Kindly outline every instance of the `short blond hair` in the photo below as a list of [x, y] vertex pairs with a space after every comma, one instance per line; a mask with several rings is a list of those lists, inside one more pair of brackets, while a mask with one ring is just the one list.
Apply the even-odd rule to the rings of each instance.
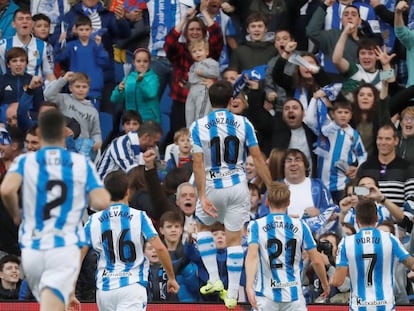
[[208, 52], [209, 50], [209, 42], [207, 40], [201, 39], [200, 40], [190, 41], [188, 44], [188, 49], [190, 52], [191, 54], [191, 50], [196, 47], [203, 46]]
[[190, 132], [188, 128], [182, 128], [178, 130], [174, 133], [174, 143], [177, 143], [180, 137], [185, 136], [190, 136]]
[[71, 85], [76, 82], [78, 82], [87, 83], [90, 87], [90, 79], [88, 75], [82, 72], [75, 72], [72, 78], [69, 82], [70, 86]]
[[414, 107], [412, 106], [405, 108], [401, 113], [401, 120], [405, 115], [414, 116]]
[[290, 203], [290, 191], [288, 187], [285, 183], [279, 182], [272, 182], [268, 190], [268, 193], [267, 198], [271, 207], [278, 208], [288, 207]]

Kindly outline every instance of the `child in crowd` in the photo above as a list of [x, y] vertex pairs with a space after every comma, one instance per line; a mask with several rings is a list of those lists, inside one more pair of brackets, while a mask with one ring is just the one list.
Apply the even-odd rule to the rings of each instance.
[[[226, 289], [228, 285], [227, 260], [227, 247], [225, 233], [223, 224], [216, 223], [212, 228], [213, 239], [217, 249], [217, 256], [218, 270], [220, 278], [223, 283]], [[185, 244], [185, 253], [188, 258], [198, 266], [198, 279], [200, 284], [204, 284], [208, 281], [209, 277], [208, 273], [201, 259], [200, 253], [198, 249], [195, 241], [190, 237]], [[221, 296], [225, 297], [225, 289], [220, 294], [202, 295], [202, 299], [205, 301], [210, 301], [219, 302]]]
[[222, 75], [222, 79], [231, 83], [234, 84], [234, 82], [238, 79], [239, 75], [239, 74], [236, 69], [229, 67], [228, 67], [223, 71]]
[[135, 70], [129, 73], [125, 79], [116, 87], [114, 89], [111, 96], [111, 101], [118, 104], [123, 102], [126, 110], [134, 110], [139, 112], [144, 122], [151, 120], [160, 123], [161, 121], [161, 114], [159, 104], [158, 89], [159, 91], [159, 79], [155, 72], [150, 68], [151, 56], [148, 50], [144, 48], [139, 48], [135, 50], [133, 63]]
[[218, 62], [211, 58], [208, 58], [209, 50], [209, 46], [208, 41], [202, 40], [190, 42], [188, 45], [188, 49], [192, 56], [194, 63], [190, 68], [188, 76], [188, 80], [190, 87], [189, 93], [185, 105], [185, 110], [186, 126], [190, 127], [192, 123], [198, 119], [207, 115], [212, 110], [208, 93], [208, 88], [205, 84], [202, 78], [214, 79], [218, 79], [220, 74]]
[[159, 223], [159, 230], [163, 238], [163, 240], [169, 252], [173, 265], [177, 281], [179, 283], [180, 287], [178, 294], [178, 300], [181, 302], [194, 302], [199, 300], [199, 287], [194, 285], [194, 281], [196, 278], [197, 266], [188, 259], [184, 252], [184, 247], [182, 243], [183, 225], [184, 221], [182, 215], [172, 211], [166, 211], [161, 217]]
[[337, 203], [342, 199], [346, 183], [351, 179], [355, 178], [358, 168], [367, 158], [367, 154], [358, 131], [354, 129], [349, 125], [352, 115], [352, 107], [350, 102], [344, 101], [337, 101], [333, 103], [332, 114], [332, 119], [327, 115], [323, 116], [324, 111], [321, 109], [314, 110], [314, 105], [307, 115], [306, 120], [308, 121], [312, 118], [316, 118], [315, 120], [325, 119], [320, 128], [314, 126], [317, 122], [307, 123], [318, 136], [322, 135], [323, 145], [318, 146], [325, 151], [318, 154], [318, 177], [321, 178], [325, 185], [331, 192], [333, 200]]
[[[76, 73], [69, 71], [62, 77], [52, 82], [45, 91], [45, 99], [57, 104], [59, 108], [66, 117], [73, 118], [79, 123], [81, 128], [79, 138], [78, 137], [79, 142], [85, 143], [90, 146], [86, 148], [82, 146], [77, 150], [79, 151], [81, 147], [86, 149], [81, 152], [88, 155], [91, 148], [95, 152], [101, 147], [102, 143], [99, 115], [97, 110], [92, 104], [90, 100], [86, 99], [90, 86], [90, 78], [85, 74], [80, 72]], [[59, 93], [61, 89], [65, 86], [68, 81], [69, 85], [70, 94], [64, 93]], [[80, 139], [86, 139], [82, 141]]]
[[32, 32], [33, 36], [47, 43], [46, 47], [47, 51], [47, 56], [50, 62], [52, 63], [54, 62], [53, 58], [54, 50], [53, 46], [53, 42], [50, 42], [50, 38], [49, 34], [50, 34], [51, 21], [49, 17], [44, 14], [40, 13], [32, 16], [33, 26]]
[[133, 110], [128, 110], [123, 113], [123, 114], [121, 118], [123, 133], [122, 131], [121, 135], [126, 134], [132, 131], [138, 131], [139, 128], [142, 123], [142, 118], [140, 114], [137, 111]]
[[259, 206], [261, 202], [261, 196], [259, 188], [256, 184], [252, 183], [248, 183], [248, 186], [250, 194], [250, 219], [253, 220], [259, 217], [259, 215], [258, 217]]
[[344, 76], [344, 83], [341, 91], [349, 100], [353, 99], [353, 92], [357, 90], [361, 82], [373, 84], [380, 92], [383, 86], [380, 71], [377, 67], [378, 60], [384, 72], [390, 71], [390, 77], [384, 79], [390, 82], [395, 82], [395, 77], [391, 65], [392, 60], [396, 54], [388, 55], [384, 45], [384, 50], [377, 45], [377, 42], [371, 39], [364, 39], [359, 41], [357, 50], [358, 56], [358, 64], [347, 60], [344, 56], [345, 45], [347, 38], [351, 36], [356, 26], [350, 23], [348, 23], [341, 34], [333, 52], [332, 60], [337, 69]]
[[[32, 102], [29, 108], [35, 118], [40, 106], [44, 100], [43, 92], [41, 88], [37, 88], [31, 89], [28, 87], [31, 83], [33, 76], [30, 74], [26, 73], [26, 69], [28, 62], [28, 56], [26, 50], [20, 47], [13, 47], [6, 52], [6, 61], [9, 71], [6, 73], [0, 76], [0, 107], [1, 113], [0, 118], [0, 122], [6, 123], [6, 112], [8, 105], [14, 102], [18, 102], [25, 91], [29, 93], [32, 97]], [[37, 78], [41, 81], [40, 77]]]
[[167, 283], [168, 277], [164, 269], [161, 264], [153, 246], [147, 240], [144, 245], [144, 253], [145, 257], [149, 260], [150, 265], [148, 277], [147, 290], [147, 296], [148, 302], [159, 301], [178, 301], [176, 294], [171, 294], [167, 292]]
[[167, 172], [175, 168], [179, 168], [191, 166], [192, 164], [191, 148], [192, 146], [190, 140], [190, 133], [188, 128], [183, 128], [175, 132], [174, 137], [174, 143], [178, 148], [171, 148], [170, 157], [166, 164], [166, 168]]
[[58, 51], [55, 58], [57, 62], [69, 62], [69, 71], [78, 72], [84, 72], [89, 76], [91, 81], [88, 94], [87, 93], [88, 98], [98, 111], [100, 111], [100, 102], [104, 85], [104, 79], [103, 70], [110, 62], [109, 56], [102, 44], [102, 37], [96, 34], [91, 41], [92, 30], [93, 32], [92, 24], [90, 18], [81, 14], [76, 20], [75, 27], [79, 39], [68, 42], [67, 45]]
[[133, 110], [126, 110], [128, 111], [124, 111], [121, 117], [121, 126], [122, 130], [119, 132], [117, 128], [112, 131], [111, 133], [103, 143], [102, 146], [102, 150], [103, 150], [110, 144], [112, 140], [118, 137], [128, 133], [132, 131], [138, 131], [139, 128], [142, 123], [142, 119], [140, 114], [137, 111]]

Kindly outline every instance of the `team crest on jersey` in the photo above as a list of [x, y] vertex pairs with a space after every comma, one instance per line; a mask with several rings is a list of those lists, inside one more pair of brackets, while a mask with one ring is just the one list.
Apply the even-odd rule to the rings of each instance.
[[38, 50], [34, 50], [36, 51], [33, 51], [33, 55], [36, 59], [37, 58], [39, 57], [39, 53]]
[[372, 236], [372, 232], [370, 231], [363, 231], [363, 236]]

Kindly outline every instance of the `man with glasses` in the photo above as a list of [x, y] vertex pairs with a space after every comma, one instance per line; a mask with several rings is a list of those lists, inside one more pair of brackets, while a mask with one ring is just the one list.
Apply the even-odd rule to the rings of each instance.
[[402, 158], [408, 161], [412, 165], [414, 165], [414, 107], [411, 106], [406, 108], [401, 112], [400, 121], [401, 132], [399, 134], [399, 143], [397, 147], [397, 154]]

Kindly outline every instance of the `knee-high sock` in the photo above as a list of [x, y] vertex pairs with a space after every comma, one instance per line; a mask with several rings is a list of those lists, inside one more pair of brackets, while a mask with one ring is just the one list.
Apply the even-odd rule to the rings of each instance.
[[208, 231], [204, 231], [202, 232], [198, 232], [197, 234], [198, 248], [204, 265], [206, 269], [209, 274], [209, 280], [213, 283], [220, 279], [218, 274], [217, 255], [217, 250], [214, 241], [212, 233]]
[[244, 255], [242, 246], [232, 246], [227, 248], [227, 262], [228, 280], [228, 284], [227, 297], [231, 298], [235, 298], [237, 299], [240, 280], [243, 264]]

